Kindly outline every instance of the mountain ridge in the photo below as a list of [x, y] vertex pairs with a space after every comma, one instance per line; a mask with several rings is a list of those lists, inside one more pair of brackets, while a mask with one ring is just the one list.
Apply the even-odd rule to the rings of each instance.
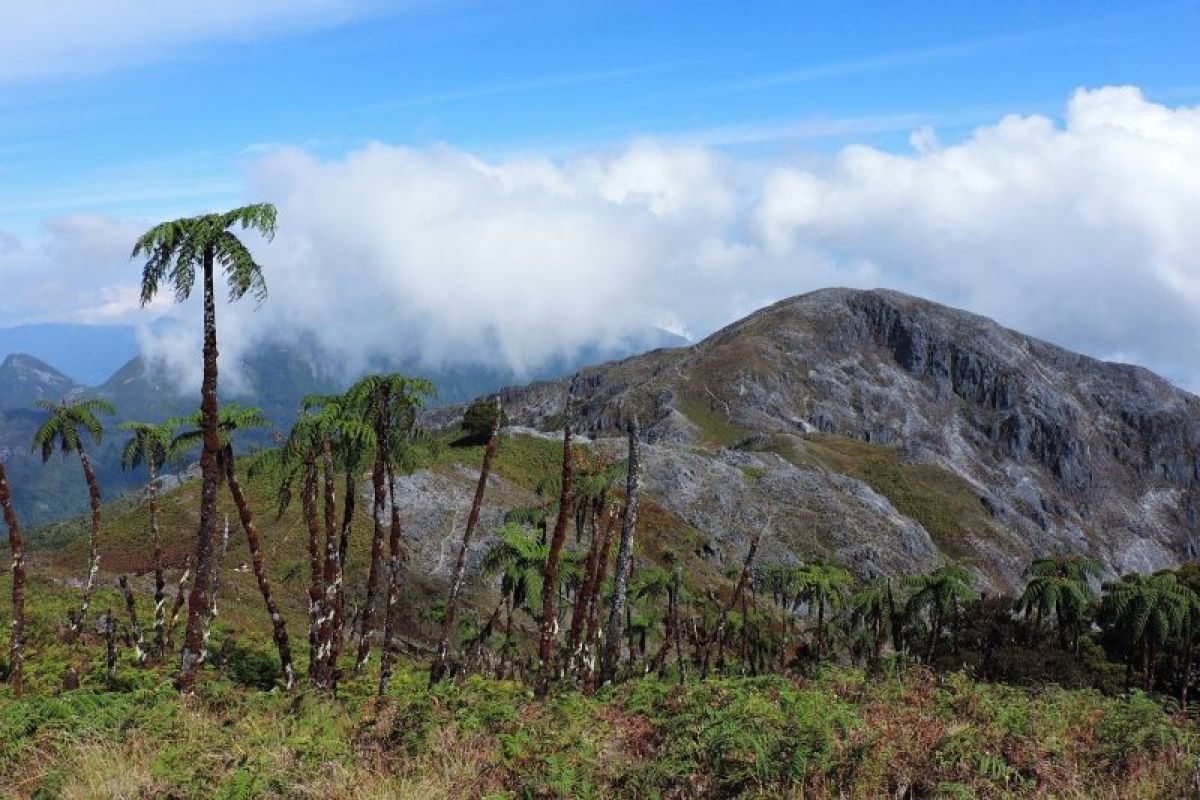
[[[737, 321], [688, 348], [658, 351], [583, 369], [576, 376], [502, 391], [508, 415], [515, 423], [543, 429], [561, 427], [566, 396], [573, 395], [581, 428], [597, 436], [613, 434], [636, 412], [652, 454], [674, 476], [664, 496], [667, 507], [697, 526], [737, 531], [756, 515], [785, 520], [794, 529], [817, 526], [816, 544], [869, 573], [925, 567], [931, 558], [960, 557], [981, 561], [995, 586], [1014, 586], [1030, 556], [1053, 552], [1088, 553], [1099, 557], [1108, 572], [1151, 571], [1195, 557], [1200, 536], [1200, 399], [1142, 367], [1101, 361], [1001, 326], [993, 320], [890, 290], [828, 289], [788, 298]], [[810, 514], [794, 513], [785, 490], [766, 503], [734, 488], [733, 473], [693, 461], [687, 447], [714, 446], [718, 464], [765, 472], [763, 477], [809, 491]], [[941, 491], [974, 523], [940, 527], [932, 512], [921, 523], [912, 510]], [[701, 488], [725, 499], [691, 508], [671, 499], [691, 496]], [[845, 524], [815, 524], [814, 516], [841, 516]], [[921, 535], [897, 520], [896, 516], [920, 522]], [[856, 539], [847, 531], [853, 523], [867, 532]], [[457, 411], [446, 409], [437, 420], [443, 423]]]

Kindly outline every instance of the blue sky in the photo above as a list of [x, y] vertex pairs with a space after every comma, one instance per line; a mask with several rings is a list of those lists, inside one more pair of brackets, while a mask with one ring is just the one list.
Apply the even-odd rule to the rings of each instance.
[[[485, 154], [570, 152], [647, 135], [674, 137], [757, 153], [820, 151], [851, 141], [903, 149], [913, 128], [928, 121], [948, 140], [1006, 112], [1060, 113], [1063, 98], [1079, 85], [1136, 84], [1152, 99], [1183, 101], [1200, 93], [1194, 36], [1200, 29], [1200, 3], [980, 3], [452, 2], [332, 4], [294, 31], [283, 13], [240, 34], [236, 15], [222, 29], [191, 39], [185, 30], [156, 47], [152, 30], [114, 52], [47, 53], [41, 75], [0, 68], [0, 218], [9, 232], [26, 233], [47, 216], [78, 211], [147, 215], [235, 199], [242, 190], [238, 167], [264, 145], [299, 144], [321, 154], [339, 154], [370, 140], [416, 144], [444, 141]], [[122, 3], [112, 26], [145, 11]]]
[[1145, 364], [1190, 387], [1200, 380], [1200, 87], [1200, 1], [1155, 3], [535, 2], [496, 3], [353, 0], [106, 0], [46, 0], [8, 13], [0, 40], [0, 327], [41, 322], [143, 325], [165, 314], [187, 322], [177, 342], [142, 333], [144, 352], [191, 364], [195, 309], [137, 303], [137, 266], [127, 259], [134, 236], [155, 220], [265, 199], [280, 206], [280, 237], [254, 246], [266, 265], [273, 296], [260, 311], [235, 306], [221, 311], [229, 354], [271, 335], [313, 334], [352, 361], [403, 345], [432, 362], [469, 357], [524, 369], [653, 324], [697, 338], [771, 301], [828, 285], [888, 286], [968, 309], [1091, 355]]

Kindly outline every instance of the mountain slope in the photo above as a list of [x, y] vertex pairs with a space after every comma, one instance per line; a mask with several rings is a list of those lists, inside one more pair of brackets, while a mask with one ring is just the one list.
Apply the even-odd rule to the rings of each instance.
[[57, 401], [77, 388], [77, 384], [57, 369], [32, 356], [16, 353], [6, 356], [0, 364], [0, 410], [32, 407], [37, 400]]
[[733, 546], [744, 546], [749, 528], [770, 520], [769, 552], [782, 559], [804, 550], [830, 554], [866, 573], [908, 571], [946, 556], [974, 560], [996, 587], [1015, 585], [1032, 555], [1052, 552], [1091, 553], [1113, 573], [1166, 567], [1196, 554], [1200, 400], [1140, 367], [1101, 362], [1004, 328], [991, 320], [890, 291], [828, 290], [795, 297], [764, 309], [690, 347], [659, 351], [582, 370], [578, 376], [504, 391], [505, 408], [516, 423], [547, 429], [560, 426], [567, 390], [577, 397], [584, 427], [603, 436], [632, 414], [640, 415], [649, 447], [648, 483], [670, 510]]

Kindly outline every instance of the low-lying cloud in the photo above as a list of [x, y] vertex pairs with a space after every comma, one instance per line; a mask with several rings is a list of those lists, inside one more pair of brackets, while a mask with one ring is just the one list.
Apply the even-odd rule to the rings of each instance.
[[[1151, 104], [1133, 87], [1075, 92], [1060, 123], [1043, 116], [1011, 116], [980, 128], [964, 141], [943, 145], [930, 130], [914, 132], [912, 152], [899, 154], [853, 145], [822, 162], [766, 162], [735, 158], [705, 147], [650, 140], [561, 160], [532, 157], [488, 159], [448, 146], [415, 149], [375, 143], [336, 159], [320, 159], [297, 148], [274, 151], [251, 167], [246, 195], [278, 204], [281, 230], [272, 245], [257, 244], [272, 295], [258, 311], [247, 301], [221, 309], [223, 354], [235, 353], [269, 336], [308, 334], [353, 365], [373, 353], [420, 356], [427, 362], [502, 362], [519, 371], [653, 324], [701, 336], [770, 301], [825, 286], [891, 287], [992, 316], [1005, 324], [1087, 353], [1145, 364], [1190, 387], [1200, 386], [1200, 168], [1200, 109]], [[195, 373], [197, 309], [174, 309], [189, 325], [166, 338], [146, 336], [146, 348]]]

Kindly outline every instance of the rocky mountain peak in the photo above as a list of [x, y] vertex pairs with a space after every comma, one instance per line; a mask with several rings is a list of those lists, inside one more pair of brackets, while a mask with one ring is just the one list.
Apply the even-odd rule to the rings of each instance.
[[[648, 440], [675, 458], [704, 446], [725, 463], [736, 456], [764, 487], [777, 477], [795, 483], [796, 494], [747, 493], [707, 516], [692, 511], [693, 524], [736, 530], [757, 506], [789, 522], [793, 539], [809, 536], [809, 550], [835, 553], [869, 571], [914, 566], [909, 562], [948, 557], [975, 561], [997, 585], [1015, 584], [1029, 557], [1053, 552], [1090, 553], [1116, 572], [1157, 569], [1196, 556], [1199, 533], [1200, 399], [1143, 368], [1100, 361], [1006, 328], [990, 319], [889, 290], [828, 289], [781, 300], [691, 346], [659, 351], [586, 369], [573, 378], [505, 391], [505, 406], [515, 423], [560, 428], [567, 391], [574, 395], [583, 427], [603, 437], [637, 412]], [[937, 546], [924, 556], [914, 550], [912, 522]], [[881, 500], [873, 513], [860, 508], [862, 499]], [[693, 496], [689, 486], [672, 486], [675, 496]], [[815, 506], [825, 515], [817, 527], [810, 512]]]

